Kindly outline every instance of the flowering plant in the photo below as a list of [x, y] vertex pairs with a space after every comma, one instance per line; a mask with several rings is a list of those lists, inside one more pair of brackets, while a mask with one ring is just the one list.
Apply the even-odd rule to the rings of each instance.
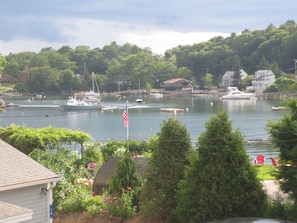
[[134, 207], [132, 202], [133, 196], [133, 192], [131, 187], [126, 188], [128, 189], [123, 189], [121, 195], [110, 195], [106, 192], [103, 196], [103, 201], [105, 202], [107, 209], [106, 213], [108, 218], [111, 222], [122, 222], [122, 220], [126, 219], [135, 215], [137, 208], [135, 205]]

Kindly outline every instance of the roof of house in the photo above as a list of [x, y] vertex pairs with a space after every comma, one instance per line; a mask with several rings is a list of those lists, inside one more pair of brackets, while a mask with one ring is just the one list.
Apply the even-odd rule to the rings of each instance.
[[59, 180], [59, 176], [50, 170], [40, 164], [26, 155], [7, 143], [0, 139], [0, 191], [4, 191], [6, 190], [19, 188], [27, 186], [31, 186], [51, 182], [55, 182]]
[[226, 75], [233, 77], [235, 74], [235, 72], [233, 71], [227, 71], [223, 74]]
[[171, 78], [173, 79], [169, 79], [162, 82], [165, 84], [170, 84], [175, 83], [181, 81], [182, 81], [186, 82], [191, 83], [191, 81], [183, 78]]
[[31, 220], [32, 219], [33, 211], [29, 209], [18, 206], [4, 202], [0, 201], [0, 222], [11, 223], [23, 222], [27, 220]]

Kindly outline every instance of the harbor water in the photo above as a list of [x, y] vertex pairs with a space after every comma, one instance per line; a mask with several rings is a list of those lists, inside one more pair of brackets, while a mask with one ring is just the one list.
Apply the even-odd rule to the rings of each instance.
[[[283, 117], [283, 112], [277, 112], [270, 109], [278, 102], [263, 100], [229, 100], [223, 101], [214, 96], [206, 96], [194, 97], [188, 96], [173, 98], [172, 97], [156, 98], [147, 97], [143, 98], [146, 103], [140, 104], [135, 103], [136, 98], [130, 97], [125, 98], [113, 97], [107, 97], [102, 99], [102, 105], [104, 109], [101, 111], [87, 111], [67, 112], [62, 110], [60, 106], [67, 99], [58, 97], [52, 97], [48, 96], [47, 98], [28, 98], [24, 97], [20, 98], [13, 97], [7, 98], [3, 98], [7, 104], [10, 102], [20, 105], [17, 107], [8, 107], [5, 111], [0, 113], [0, 126], [5, 127], [9, 126], [10, 124], [23, 125], [27, 127], [42, 128], [49, 126], [57, 128], [65, 128], [73, 130], [80, 130], [90, 134], [94, 140], [103, 143], [114, 140], [126, 140], [127, 134], [127, 130], [124, 126], [122, 116], [123, 110], [127, 102], [129, 110], [129, 135], [132, 140], [147, 140], [152, 136], [160, 132], [162, 122], [171, 117], [178, 119], [187, 129], [190, 134], [194, 146], [200, 134], [205, 131], [205, 124], [215, 112], [218, 107], [223, 108], [228, 114], [234, 130], [238, 128], [246, 141], [265, 141], [269, 139], [266, 129], [266, 125], [268, 121], [276, 121]], [[255, 143], [247, 145], [247, 151], [252, 160], [258, 154], [265, 154], [266, 157], [276, 157], [278, 153], [278, 148], [274, 148], [271, 145]], [[162, 112], [162, 108], [174, 108], [183, 109], [183, 112]]]

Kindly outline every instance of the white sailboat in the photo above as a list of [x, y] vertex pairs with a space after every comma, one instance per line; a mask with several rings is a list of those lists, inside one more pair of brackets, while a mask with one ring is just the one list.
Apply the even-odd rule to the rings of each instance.
[[[101, 97], [98, 85], [95, 77], [93, 73], [92, 74], [92, 90], [88, 91], [89, 92], [84, 92], [84, 100], [87, 101], [99, 101], [100, 103]], [[96, 88], [96, 92], [95, 90]]]
[[139, 87], [138, 98], [136, 99], [136, 103], [140, 104], [144, 103], [144, 101], [140, 96], [140, 78], [139, 80]]

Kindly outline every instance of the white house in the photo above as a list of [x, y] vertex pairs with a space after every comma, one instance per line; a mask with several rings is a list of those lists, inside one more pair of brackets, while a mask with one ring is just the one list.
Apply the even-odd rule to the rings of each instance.
[[52, 190], [59, 178], [59, 176], [24, 154], [15, 148], [0, 139], [0, 216], [0, 222], [11, 223], [23, 222], [32, 223], [49, 223], [53, 222]]
[[[226, 71], [222, 77], [222, 86], [226, 87], [228, 86], [232, 86], [233, 84], [235, 72], [233, 71]], [[243, 80], [247, 77], [248, 77], [248, 75], [242, 68], [240, 71], [239, 69], [240, 79]]]
[[234, 76], [235, 72], [233, 71], [226, 71], [222, 77], [222, 86], [226, 87], [228, 86], [232, 86], [233, 80], [234, 80]]
[[258, 92], [262, 92], [270, 85], [275, 82], [275, 77], [274, 73], [270, 70], [258, 70], [257, 72], [256, 70], [254, 77], [252, 81], [252, 85], [254, 89]]

